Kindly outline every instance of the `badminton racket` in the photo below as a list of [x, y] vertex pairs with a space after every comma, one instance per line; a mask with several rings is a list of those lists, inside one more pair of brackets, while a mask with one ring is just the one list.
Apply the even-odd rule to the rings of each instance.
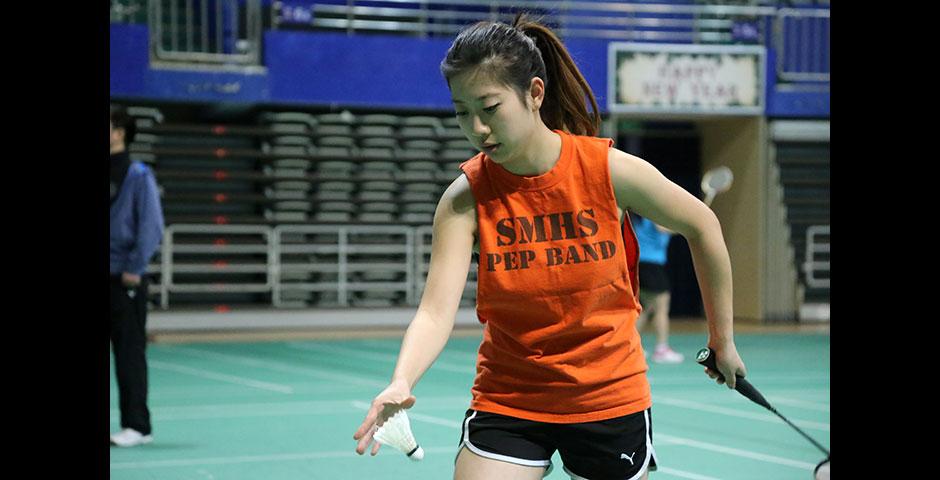
[[734, 177], [732, 172], [726, 165], [708, 170], [703, 176], [701, 184], [701, 188], [705, 196], [703, 202], [709, 206], [717, 194], [727, 191], [732, 185]]

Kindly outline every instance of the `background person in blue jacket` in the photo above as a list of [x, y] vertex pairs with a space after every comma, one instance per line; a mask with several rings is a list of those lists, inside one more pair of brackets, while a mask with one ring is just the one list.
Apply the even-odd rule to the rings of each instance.
[[122, 430], [110, 436], [110, 443], [124, 448], [152, 442], [150, 414], [147, 404], [147, 366], [145, 352], [146, 344], [147, 280], [145, 276], [147, 265], [159, 245], [163, 231], [163, 218], [157, 185], [152, 170], [142, 163], [130, 160], [126, 147], [133, 139], [135, 131], [133, 120], [122, 107], [112, 107], [110, 118], [110, 337], [113, 348], [118, 387]]
[[637, 320], [636, 327], [641, 333], [651, 313], [657, 338], [652, 360], [658, 363], [680, 363], [685, 359], [683, 355], [673, 350], [668, 344], [669, 328], [670, 285], [665, 267], [668, 247], [673, 232], [656, 224], [644, 217], [631, 213], [631, 217], [639, 248], [638, 270], [640, 291], [640, 300], [643, 310]]

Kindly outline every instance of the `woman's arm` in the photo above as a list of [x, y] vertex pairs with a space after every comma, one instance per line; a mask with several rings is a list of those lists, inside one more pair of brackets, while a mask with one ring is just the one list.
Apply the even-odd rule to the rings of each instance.
[[404, 337], [398, 362], [393, 375], [393, 380], [405, 381], [411, 389], [443, 349], [453, 328], [455, 317], [465, 286], [470, 264], [476, 228], [475, 202], [466, 177], [462, 174], [445, 191], [438, 205], [434, 219], [430, 267], [425, 289], [416, 314]]
[[[434, 218], [430, 268], [424, 292], [416, 313], [405, 334], [396, 366], [389, 386], [375, 397], [365, 419], [353, 437], [358, 442], [356, 450], [361, 456], [372, 442], [375, 426], [380, 426], [390, 417], [403, 408], [412, 408], [416, 399], [410, 392], [441, 352], [446, 344], [454, 325], [456, 312], [465, 286], [470, 264], [476, 228], [475, 202], [467, 178], [462, 174], [446, 190], [438, 204]], [[372, 449], [372, 456], [378, 452], [379, 445], [376, 441]]]
[[[729, 387], [733, 388], [735, 374], [744, 376], [746, 372], [733, 341], [732, 280], [730, 259], [723, 237], [719, 221], [711, 209], [688, 192], [666, 178], [654, 167], [644, 160], [611, 147], [608, 158], [613, 186], [618, 205], [623, 209], [633, 211], [683, 236], [688, 242], [703, 300], [709, 331], [708, 346], [715, 350], [719, 369], [726, 379]], [[714, 371], [708, 374], [715, 379]]]

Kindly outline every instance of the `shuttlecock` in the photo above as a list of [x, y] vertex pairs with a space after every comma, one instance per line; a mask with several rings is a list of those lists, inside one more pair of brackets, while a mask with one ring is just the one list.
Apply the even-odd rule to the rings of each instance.
[[409, 418], [404, 410], [399, 410], [396, 414], [389, 418], [375, 433], [373, 438], [380, 443], [390, 446], [404, 453], [413, 461], [419, 461], [423, 459], [424, 455], [424, 451], [417, 443], [411, 430]]

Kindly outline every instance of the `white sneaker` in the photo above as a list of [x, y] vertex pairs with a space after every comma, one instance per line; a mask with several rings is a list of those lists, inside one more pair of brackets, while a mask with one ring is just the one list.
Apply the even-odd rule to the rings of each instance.
[[152, 435], [143, 435], [134, 429], [126, 428], [119, 432], [110, 436], [110, 444], [120, 447], [131, 447], [149, 443], [153, 440]]
[[667, 345], [658, 345], [655, 350], [652, 356], [652, 360], [657, 363], [681, 363], [684, 359], [683, 355], [673, 350]]

